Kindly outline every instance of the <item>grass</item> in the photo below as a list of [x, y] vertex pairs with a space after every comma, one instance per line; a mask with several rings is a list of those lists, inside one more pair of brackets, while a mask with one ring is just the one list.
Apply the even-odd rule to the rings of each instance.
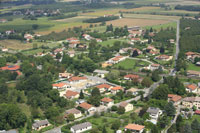
[[99, 42], [100, 45], [108, 47], [106, 46], [110, 46], [110, 47], [114, 45], [114, 42], [118, 41], [125, 42], [127, 41], [123, 39], [109, 39], [109, 40], [101, 42], [100, 44]]
[[200, 67], [195, 65], [196, 64], [189, 63], [188, 66], [188, 70], [191, 70], [200, 71]]
[[152, 28], [157, 30], [158, 31], [162, 29], [167, 29], [169, 27], [176, 28], [177, 25], [176, 22], [168, 22], [170, 23], [156, 25], [153, 26], [145, 26], [146, 29], [150, 29], [152, 27]]
[[193, 120], [197, 119], [200, 123], [200, 115], [193, 115], [191, 119], [187, 119], [187, 121], [185, 118], [184, 123], [188, 123], [191, 124]]
[[150, 64], [148, 62], [140, 61], [132, 59], [127, 59], [123, 61], [122, 61], [119, 63], [113, 66], [116, 68], [121, 68], [126, 70], [130, 70], [139, 71], [139, 70], [142, 66], [146, 66]]
[[23, 50], [32, 48], [32, 45], [24, 43], [18, 40], [0, 40], [0, 46], [2, 46], [6, 48], [17, 50]]

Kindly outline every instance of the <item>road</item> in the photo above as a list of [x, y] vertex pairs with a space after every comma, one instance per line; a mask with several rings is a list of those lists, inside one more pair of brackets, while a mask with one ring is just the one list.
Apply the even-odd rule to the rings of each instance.
[[177, 26], [176, 39], [176, 47], [175, 60], [175, 69], [176, 67], [176, 62], [178, 58], [179, 50], [180, 52], [179, 46], [180, 32], [180, 20], [177, 20]]
[[[172, 75], [172, 76], [176, 74], [176, 65], [178, 57], [179, 51], [180, 51], [179, 46], [180, 32], [180, 20], [177, 20], [177, 25], [176, 40], [176, 46], [175, 61], [175, 66], [174, 70], [173, 70], [168, 74], [171, 75]], [[178, 106], [176, 112], [176, 114], [172, 122], [163, 132], [163, 133], [167, 133], [169, 128], [173, 125], [171, 124], [174, 124], [175, 123], [177, 118], [180, 113], [180, 106]]]

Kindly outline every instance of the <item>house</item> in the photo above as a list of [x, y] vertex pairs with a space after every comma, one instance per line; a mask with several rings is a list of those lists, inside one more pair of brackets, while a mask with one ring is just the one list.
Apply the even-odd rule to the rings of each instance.
[[196, 66], [200, 66], [200, 61], [198, 61], [197, 63], [196, 61]]
[[91, 36], [87, 34], [83, 34], [82, 36], [87, 40], [88, 40], [88, 41], [93, 39], [93, 37], [91, 37]]
[[133, 105], [129, 103], [124, 101], [125, 102], [121, 102], [119, 105], [119, 107], [123, 107], [125, 110], [125, 112], [128, 112], [133, 110]]
[[172, 94], [168, 94], [168, 102], [172, 102], [175, 106], [179, 105], [181, 102], [182, 97], [178, 95]]
[[74, 76], [73, 75], [73, 74], [65, 72], [63, 73], [59, 73], [59, 78], [64, 78], [68, 79]]
[[66, 110], [65, 113], [65, 119], [69, 114], [73, 114], [75, 119], [82, 117], [82, 115], [81, 111], [77, 110], [79, 109], [73, 108], [72, 109]]
[[90, 122], [86, 122], [84, 123], [80, 123], [82, 124], [75, 125], [70, 128], [70, 131], [73, 133], [81, 133], [92, 129], [92, 124]]
[[30, 34], [25, 34], [24, 37], [26, 40], [26, 41], [30, 41], [30, 40], [34, 39], [34, 36]]
[[125, 80], [129, 80], [138, 79], [140, 78], [140, 76], [135, 74], [127, 74], [129, 75], [125, 75], [124, 78]]
[[137, 51], [138, 55], [141, 55], [142, 53], [142, 51], [136, 48], [133, 48], [132, 52]]
[[158, 53], [160, 52], [151, 50], [150, 49], [149, 54], [154, 55], [160, 54]]
[[74, 83], [84, 81], [88, 80], [87, 79], [87, 77], [82, 77], [74, 76], [70, 78], [67, 80], [71, 83]]
[[6, 48], [2, 48], [1, 51], [4, 52], [8, 52], [8, 49]]
[[[162, 111], [158, 108], [153, 107], [149, 107], [146, 112], [149, 113], [150, 118], [157, 121], [157, 120], [162, 113]], [[156, 124], [156, 123], [155, 122], [155, 124]]]
[[75, 42], [77, 42], [78, 44], [79, 40], [77, 38], [73, 37], [69, 38], [67, 38], [66, 41], [70, 43]]
[[123, 56], [117, 56], [113, 58], [111, 58], [108, 62], [108, 63], [115, 64], [120, 62], [121, 61], [125, 60], [127, 57]]
[[133, 48], [129, 47], [127, 48], [123, 48], [119, 50], [119, 53], [122, 54], [128, 53], [129, 50], [131, 54], [133, 50]]
[[148, 51], [157, 51], [157, 50], [154, 46], [150, 45], [145, 49]]
[[120, 86], [115, 86], [117, 87], [113, 87], [110, 89], [112, 94], [115, 94], [120, 91], [123, 91], [123, 88]]
[[200, 110], [196, 110], [194, 113], [197, 115], [200, 115]]
[[150, 64], [148, 67], [149, 70], [153, 71], [159, 69], [159, 68], [163, 69], [163, 67], [159, 64]]
[[96, 108], [92, 106], [93, 105], [86, 103], [88, 102], [84, 102], [78, 105], [78, 106], [82, 108], [87, 112], [90, 113], [94, 113], [96, 110]]
[[186, 91], [193, 93], [197, 93], [198, 91], [198, 86], [194, 85], [195, 84], [191, 84], [186, 86]]
[[131, 42], [140, 42], [142, 40], [139, 38], [131, 38]]
[[112, 99], [105, 97], [102, 99], [101, 100], [101, 104], [105, 106], [112, 107], [110, 106], [114, 105], [113, 99]]
[[79, 98], [79, 93], [74, 91], [68, 90], [67, 89], [65, 96], [68, 100], [69, 99]]
[[103, 40], [96, 38], [96, 42], [103, 42], [101, 41]]
[[196, 77], [200, 77], [200, 71], [188, 70], [187, 72], [187, 76]]
[[133, 133], [143, 133], [145, 126], [136, 124], [127, 124], [129, 125], [125, 126], [125, 131], [129, 131]]
[[71, 88], [71, 86], [69, 84], [65, 83], [60, 82], [62, 83], [57, 83], [52, 85], [53, 87], [53, 89], [64, 90], [68, 89], [66, 88]]
[[39, 120], [34, 123], [33, 122], [32, 129], [35, 130], [39, 130], [48, 126], [50, 126], [50, 124], [47, 119], [45, 120]]
[[112, 66], [112, 64], [106, 62], [101, 64], [102, 68], [105, 68], [109, 66]]
[[57, 53], [63, 54], [63, 49], [59, 48], [58, 48], [54, 50], [54, 55], [59, 54]]
[[155, 59], [161, 60], [164, 61], [168, 61], [172, 59], [173, 57], [172, 56], [164, 55], [158, 55], [160, 56], [156, 56]]
[[96, 88], [98, 88], [100, 92], [101, 93], [102, 93], [111, 89], [113, 87], [111, 85], [105, 84], [99, 84], [101, 85], [97, 85]]
[[6, 23], [8, 21], [5, 19], [0, 19], [0, 23]]
[[96, 69], [93, 73], [98, 74], [96, 75], [102, 78], [104, 78], [107, 73], [108, 75], [109, 71], [101, 70]]
[[70, 57], [74, 57], [75, 55], [75, 51], [73, 50], [69, 51], [67, 53]]
[[8, 66], [1, 67], [0, 70], [4, 70], [5, 72], [5, 70], [12, 71], [16, 71], [20, 70], [20, 66], [18, 65], [6, 65]]
[[175, 40], [174, 39], [170, 39], [169, 42], [173, 44], [174, 42], [175, 44]]
[[192, 52], [189, 52], [185, 53], [187, 59], [193, 62], [194, 62], [194, 61], [196, 57], [200, 58], [200, 53]]
[[138, 89], [134, 88], [131, 88], [127, 90], [126, 93], [130, 93], [135, 96], [138, 95]]
[[182, 101], [182, 106], [186, 108], [193, 108], [191, 107], [196, 106], [199, 111], [200, 107], [200, 97], [185, 97]]

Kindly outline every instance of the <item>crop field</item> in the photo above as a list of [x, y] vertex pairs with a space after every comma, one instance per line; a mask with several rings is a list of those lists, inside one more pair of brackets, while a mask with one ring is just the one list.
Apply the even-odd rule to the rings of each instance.
[[6, 48], [17, 50], [23, 50], [32, 48], [32, 45], [24, 43], [20, 41], [16, 40], [1, 40], [0, 42], [0, 46], [2, 46]]
[[143, 19], [136, 19], [126, 18], [122, 18], [124, 19], [120, 19], [107, 22], [107, 24], [112, 24], [113, 26], [117, 26], [119, 27], [127, 25], [128, 27], [137, 26], [143, 27], [146, 26], [150, 26], [164, 24], [168, 23], [171, 21], [163, 20], [159, 20]]

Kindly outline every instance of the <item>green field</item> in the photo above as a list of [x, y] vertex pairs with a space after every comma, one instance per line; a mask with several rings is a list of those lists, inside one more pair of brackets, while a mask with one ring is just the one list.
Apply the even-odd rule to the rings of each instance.
[[200, 67], [195, 65], [196, 64], [189, 63], [188, 66], [188, 70], [191, 70], [200, 71]]
[[130, 70], [139, 71], [139, 69], [145, 66], [149, 65], [149, 63], [147, 62], [143, 62], [145, 61], [131, 59], [127, 59], [123, 61], [122, 61], [119, 63], [115, 65], [114, 64], [114, 68], [119, 68], [127, 70]]

